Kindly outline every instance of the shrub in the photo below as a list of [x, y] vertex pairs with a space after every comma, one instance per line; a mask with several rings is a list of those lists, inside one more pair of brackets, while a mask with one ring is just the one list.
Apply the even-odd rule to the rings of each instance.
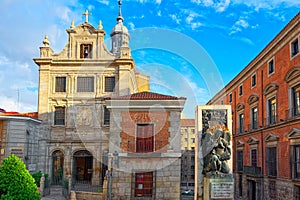
[[40, 170], [38, 173], [36, 173], [32, 174], [33, 179], [34, 177], [35, 183], [37, 186], [38, 187], [40, 187], [40, 180], [42, 176], [42, 174]]
[[37, 187], [34, 179], [30, 174], [26, 168], [25, 164], [17, 157], [12, 155], [3, 160], [3, 162], [0, 168], [0, 200], [20, 200], [18, 199], [27, 200], [36, 200], [40, 199], [40, 195], [37, 191]]
[[[33, 174], [32, 175], [33, 179], [34, 177], [35, 183], [37, 186], [38, 187], [40, 187], [40, 182], [42, 175], [41, 171], [38, 172]], [[47, 187], [48, 186], [47, 184], [49, 184], [49, 180], [48, 179], [49, 175], [48, 174], [44, 174], [45, 180], [44, 184], [46, 185], [43, 186]]]

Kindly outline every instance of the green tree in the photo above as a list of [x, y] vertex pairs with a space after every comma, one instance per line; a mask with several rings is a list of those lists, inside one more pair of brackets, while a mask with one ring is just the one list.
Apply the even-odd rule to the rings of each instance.
[[25, 165], [17, 156], [11, 155], [3, 160], [3, 162], [0, 168], [0, 200], [35, 200], [39, 200], [40, 198], [34, 178], [30, 174]]

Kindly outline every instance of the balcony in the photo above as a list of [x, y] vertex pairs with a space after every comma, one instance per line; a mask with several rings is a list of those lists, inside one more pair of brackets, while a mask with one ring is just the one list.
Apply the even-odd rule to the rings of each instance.
[[262, 175], [261, 168], [262, 167], [252, 166], [244, 166], [244, 174], [255, 176], [260, 176]]

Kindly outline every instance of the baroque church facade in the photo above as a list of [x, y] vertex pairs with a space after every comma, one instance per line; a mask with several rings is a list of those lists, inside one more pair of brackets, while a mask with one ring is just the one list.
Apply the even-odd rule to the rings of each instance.
[[56, 55], [50, 46], [50, 42], [46, 36], [40, 49], [40, 57], [33, 60], [39, 67], [38, 119], [41, 120], [40, 135], [43, 139], [39, 141], [39, 158], [38, 169], [48, 174], [52, 183], [59, 183], [65, 178], [69, 180], [72, 190], [80, 190], [85, 184], [94, 189], [102, 188], [105, 178], [109, 178], [107, 184], [108, 190], [107, 199], [125, 199], [145, 197], [152, 199], [178, 199], [180, 194], [180, 115], [186, 99], [150, 92], [148, 76], [137, 72], [129, 45], [130, 36], [127, 29], [124, 25], [121, 10], [121, 1], [119, 1], [119, 14], [117, 18], [117, 22], [110, 35], [112, 42], [112, 49], [108, 50], [104, 42], [105, 32], [100, 21], [96, 30], [88, 21], [89, 12], [85, 11], [85, 22], [77, 26], [72, 22], [68, 32], [68, 42], [62, 51]]

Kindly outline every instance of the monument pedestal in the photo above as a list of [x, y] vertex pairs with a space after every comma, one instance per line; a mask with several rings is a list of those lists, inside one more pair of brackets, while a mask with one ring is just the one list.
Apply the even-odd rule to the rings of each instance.
[[204, 198], [206, 200], [216, 200], [220, 199], [225, 200], [233, 200], [234, 198], [234, 180], [232, 174], [209, 174], [211, 175], [206, 175], [204, 178], [204, 192], [203, 190]]

